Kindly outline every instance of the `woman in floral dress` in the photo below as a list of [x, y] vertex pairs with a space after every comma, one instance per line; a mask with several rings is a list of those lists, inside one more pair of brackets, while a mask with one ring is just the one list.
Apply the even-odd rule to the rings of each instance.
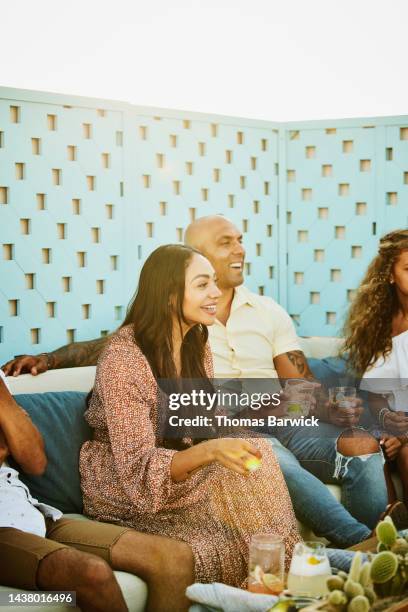
[[[212, 266], [198, 251], [181, 245], [166, 245], [153, 252], [143, 266], [137, 291], [121, 329], [114, 335], [99, 359], [95, 383], [86, 418], [93, 430], [93, 438], [82, 446], [80, 464], [85, 513], [92, 518], [129, 526], [148, 533], [164, 535], [184, 541], [192, 547], [195, 564], [195, 580], [202, 582], [220, 581], [235, 586], [241, 586], [247, 574], [248, 544], [252, 534], [262, 532], [280, 534], [286, 546], [286, 559], [290, 560], [293, 547], [300, 538], [289, 495], [279, 466], [269, 442], [260, 438], [220, 438], [201, 441], [187, 439], [170, 442], [162, 437], [158, 419], [158, 379], [200, 379], [205, 381], [213, 376], [212, 356], [207, 340], [207, 326], [214, 323], [219, 292]], [[262, 457], [261, 468], [251, 473], [246, 467], [248, 458]]]

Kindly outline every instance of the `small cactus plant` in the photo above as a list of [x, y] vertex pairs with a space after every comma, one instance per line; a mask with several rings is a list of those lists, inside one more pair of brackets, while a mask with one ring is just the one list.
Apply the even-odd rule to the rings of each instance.
[[370, 608], [370, 604], [368, 598], [362, 595], [357, 595], [359, 596], [354, 597], [349, 603], [347, 607], [347, 612], [368, 612]]
[[391, 546], [391, 551], [394, 553], [398, 555], [399, 554], [404, 555], [408, 553], [408, 542], [403, 538], [398, 538], [395, 543]]
[[371, 582], [370, 575], [371, 563], [367, 561], [362, 565], [359, 576], [359, 582], [363, 587], [367, 587], [370, 583]]
[[399, 537], [391, 518], [388, 517], [379, 523], [376, 529], [376, 533], [378, 538], [377, 554], [371, 562], [370, 577], [373, 583], [374, 591], [378, 597], [384, 597], [401, 594], [408, 591], [408, 539]]
[[330, 591], [333, 591], [338, 590], [342, 591], [344, 586], [345, 581], [338, 573], [337, 575], [331, 576], [327, 579], [327, 586]]
[[387, 519], [383, 521], [379, 522], [376, 528], [376, 534], [379, 541], [380, 542], [388, 547], [390, 547], [396, 542], [398, 535], [397, 531], [392, 521], [393, 520], [386, 520], [390, 517], [387, 517]]
[[367, 598], [369, 601], [370, 605], [372, 605], [376, 599], [376, 595], [374, 591], [371, 587], [365, 587], [364, 590], [364, 594]]
[[350, 568], [349, 575], [349, 579], [353, 581], [353, 582], [357, 582], [359, 579], [362, 562], [362, 555], [360, 554], [356, 554], [353, 558]]
[[342, 606], [347, 604], [348, 600], [348, 599], [344, 592], [340, 590], [336, 589], [336, 590], [331, 591], [328, 598], [329, 603], [336, 606]]
[[355, 581], [350, 578], [345, 582], [344, 589], [344, 591], [349, 598], [353, 598], [364, 594], [364, 588], [360, 583]]
[[362, 563], [362, 555], [360, 551], [354, 555], [349, 574], [341, 571], [336, 575], [332, 576], [327, 579], [327, 586], [330, 592], [328, 598], [328, 604], [338, 610], [346, 612], [367, 612], [370, 608], [371, 603], [375, 600], [376, 596], [371, 586], [370, 569], [372, 565], [368, 562]]
[[340, 612], [368, 612], [378, 597], [398, 596], [408, 591], [408, 534], [405, 538], [398, 537], [398, 533], [391, 519], [387, 518], [380, 522], [376, 529], [378, 539], [377, 554], [369, 556], [369, 561], [362, 563], [362, 555], [359, 551], [354, 555], [349, 574], [340, 571], [334, 576], [330, 576], [327, 581], [327, 586], [330, 592], [327, 599], [328, 609]]
[[388, 548], [384, 543], [380, 542], [378, 542], [376, 550], [378, 554], [379, 553], [388, 550]]
[[371, 569], [370, 574], [371, 578], [374, 583], [382, 584], [390, 580], [394, 577], [398, 569], [398, 557], [390, 551], [383, 551], [375, 556], [371, 564]]

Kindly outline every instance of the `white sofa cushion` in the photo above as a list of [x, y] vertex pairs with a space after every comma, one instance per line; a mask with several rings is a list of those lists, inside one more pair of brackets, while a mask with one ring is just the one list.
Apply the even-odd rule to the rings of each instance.
[[[37, 393], [51, 391], [88, 391], [92, 388], [95, 376], [96, 366], [89, 366], [87, 367], [80, 367], [51, 370], [37, 376], [32, 376], [28, 374], [8, 378], [11, 390], [13, 394], [24, 393]], [[342, 344], [343, 339], [334, 337], [323, 337], [315, 336], [313, 337], [303, 337], [299, 338], [301, 347], [307, 357], [320, 358], [337, 355]]]
[[77, 391], [88, 392], [92, 387], [94, 383], [96, 369], [95, 365], [86, 367], [79, 367], [50, 370], [42, 374], [35, 376], [28, 374], [21, 375], [17, 377], [7, 377], [12, 394], [29, 393], [38, 393], [60, 391]]

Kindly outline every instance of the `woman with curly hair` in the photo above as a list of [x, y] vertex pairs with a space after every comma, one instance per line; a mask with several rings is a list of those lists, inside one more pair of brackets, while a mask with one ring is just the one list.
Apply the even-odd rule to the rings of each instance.
[[370, 407], [379, 424], [384, 451], [388, 460], [394, 461], [402, 480], [405, 504], [408, 505], [408, 310], [408, 229], [390, 232], [381, 238], [378, 253], [369, 266], [352, 305], [345, 326], [345, 340], [344, 351], [349, 353], [348, 360], [357, 375], [363, 378], [361, 387], [375, 393], [370, 393]]

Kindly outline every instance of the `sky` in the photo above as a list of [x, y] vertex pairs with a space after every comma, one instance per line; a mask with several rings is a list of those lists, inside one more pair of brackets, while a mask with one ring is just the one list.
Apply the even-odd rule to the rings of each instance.
[[279, 121], [408, 114], [407, 41], [408, 4], [406, 0], [178, 0], [68, 0], [0, 0], [0, 85], [4, 86], [120, 100], [143, 106], [153, 106]]

